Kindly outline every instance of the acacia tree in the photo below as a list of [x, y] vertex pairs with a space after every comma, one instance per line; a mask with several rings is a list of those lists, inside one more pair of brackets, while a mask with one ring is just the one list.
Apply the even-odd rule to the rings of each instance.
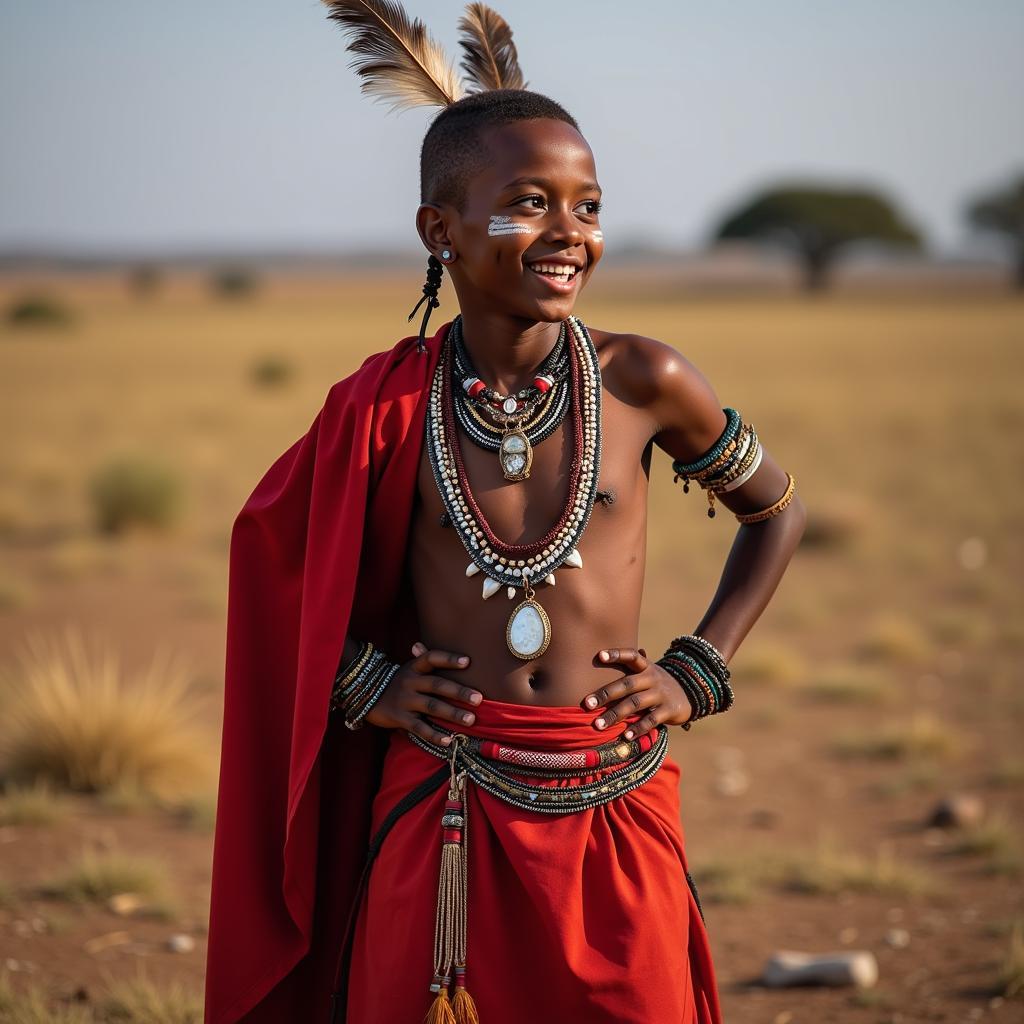
[[922, 248], [922, 238], [915, 228], [906, 222], [887, 198], [868, 190], [846, 190], [805, 185], [792, 185], [768, 189], [725, 218], [714, 234], [717, 239], [751, 239], [777, 243], [792, 251], [801, 262], [805, 289], [815, 291], [825, 287], [828, 271], [843, 248], [852, 242], [870, 240], [916, 249]]
[[1014, 281], [1016, 288], [1024, 290], [1024, 174], [1004, 188], [979, 197], [968, 206], [967, 215], [969, 222], [980, 229], [999, 233], [1008, 237], [1014, 249], [1015, 270]]

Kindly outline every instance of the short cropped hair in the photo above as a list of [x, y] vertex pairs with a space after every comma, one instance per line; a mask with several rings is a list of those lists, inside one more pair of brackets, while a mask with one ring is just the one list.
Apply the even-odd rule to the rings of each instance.
[[446, 203], [455, 207], [460, 214], [464, 212], [469, 182], [485, 165], [487, 159], [481, 137], [484, 129], [517, 121], [544, 118], [561, 120], [580, 130], [577, 121], [557, 102], [537, 92], [523, 89], [496, 89], [471, 94], [443, 108], [430, 124], [422, 144], [420, 159], [420, 202]]

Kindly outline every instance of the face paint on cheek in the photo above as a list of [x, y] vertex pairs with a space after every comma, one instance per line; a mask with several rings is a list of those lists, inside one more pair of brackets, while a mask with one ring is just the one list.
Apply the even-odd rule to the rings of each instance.
[[509, 215], [490, 215], [488, 230], [488, 236], [497, 236], [517, 234], [533, 233], [537, 230], [530, 225], [516, 222]]
[[599, 230], [594, 230], [596, 231], [591, 232], [591, 237], [593, 241], [598, 242], [603, 242], [603, 231]]

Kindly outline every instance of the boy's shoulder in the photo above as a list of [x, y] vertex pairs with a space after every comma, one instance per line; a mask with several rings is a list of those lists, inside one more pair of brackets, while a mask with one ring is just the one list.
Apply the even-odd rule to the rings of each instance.
[[705, 375], [691, 360], [672, 345], [654, 338], [629, 332], [617, 333], [591, 328], [587, 325], [601, 358], [604, 386], [622, 400], [643, 411], [652, 419], [654, 441], [660, 444], [659, 434], [672, 431], [675, 450], [686, 446], [685, 438], [692, 437], [698, 455], [706, 449], [706, 437], [720, 434], [726, 419], [717, 394]]

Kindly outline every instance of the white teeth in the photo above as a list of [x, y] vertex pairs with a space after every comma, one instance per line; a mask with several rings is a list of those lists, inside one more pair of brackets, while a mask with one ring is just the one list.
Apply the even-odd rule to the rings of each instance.
[[540, 273], [552, 274], [570, 279], [575, 275], [577, 268], [573, 266], [538, 263], [528, 265], [532, 271]]

